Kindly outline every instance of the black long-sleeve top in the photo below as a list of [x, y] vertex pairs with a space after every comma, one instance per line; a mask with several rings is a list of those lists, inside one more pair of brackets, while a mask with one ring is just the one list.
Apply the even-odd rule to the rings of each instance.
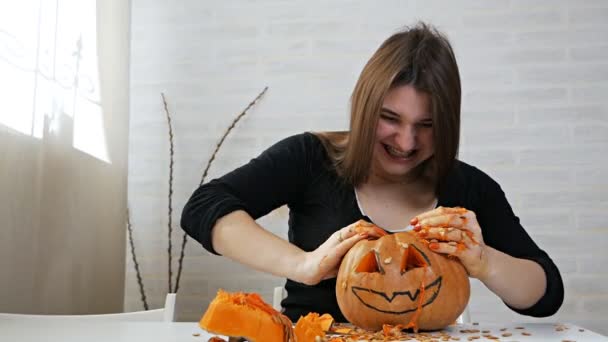
[[[289, 207], [288, 234], [289, 241], [305, 251], [312, 251], [329, 238], [332, 233], [360, 219], [371, 220], [362, 214], [357, 203], [353, 186], [345, 183], [337, 174], [321, 142], [314, 134], [304, 133], [289, 137], [277, 143], [243, 166], [198, 188], [188, 201], [182, 213], [181, 226], [193, 238], [209, 251], [216, 254], [211, 241], [211, 231], [216, 221], [223, 216], [236, 210], [243, 210], [256, 219], [283, 205]], [[558, 310], [563, 300], [564, 293], [562, 280], [558, 268], [546, 253], [538, 247], [526, 232], [513, 212], [499, 184], [480, 170], [459, 160], [448, 177], [446, 184], [438, 197], [438, 206], [452, 207], [461, 206], [475, 212], [486, 244], [511, 256], [535, 261], [544, 269], [547, 281], [546, 291], [542, 298], [531, 307], [523, 310], [510, 308], [520, 314], [538, 317], [550, 316]], [[345, 321], [337, 303], [335, 293], [336, 278], [311, 286], [287, 279], [285, 287], [288, 294], [282, 303], [286, 315], [294, 321], [310, 312], [329, 313], [338, 321]]]

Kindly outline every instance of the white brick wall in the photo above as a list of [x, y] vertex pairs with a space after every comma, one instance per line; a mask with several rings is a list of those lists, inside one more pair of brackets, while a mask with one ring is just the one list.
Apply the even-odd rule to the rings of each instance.
[[[265, 85], [271, 87], [262, 101], [242, 120], [226, 142], [209, 174], [216, 177], [249, 160], [269, 145], [286, 136], [308, 130], [346, 129], [348, 97], [362, 66], [382, 41], [397, 28], [424, 18], [448, 34], [454, 46], [461, 69], [463, 90], [461, 158], [490, 173], [502, 186], [529, 233], [550, 253], [562, 271], [566, 288], [565, 304], [557, 315], [546, 320], [574, 322], [608, 335], [604, 317], [608, 316], [607, 262], [608, 224], [605, 218], [608, 201], [608, 163], [604, 156], [608, 140], [608, 2], [568, 0], [552, 1], [383, 1], [263, 1], [133, 0], [129, 196], [137, 245], [149, 298], [159, 306], [167, 289], [166, 240], [167, 219], [168, 139], [160, 92], [165, 92], [173, 115], [175, 138], [174, 254], [176, 259], [181, 233], [178, 224], [182, 206], [200, 180], [205, 163], [226, 126]], [[252, 271], [222, 258], [210, 256], [190, 240], [178, 302], [181, 319], [197, 320], [218, 288], [260, 292], [269, 300], [272, 287], [284, 281]], [[481, 284], [473, 281], [472, 318], [482, 320], [527, 320], [511, 312]], [[126, 309], [135, 310], [141, 308], [131, 261], [127, 268]], [[263, 225], [285, 237], [287, 213], [282, 209], [262, 219]]]

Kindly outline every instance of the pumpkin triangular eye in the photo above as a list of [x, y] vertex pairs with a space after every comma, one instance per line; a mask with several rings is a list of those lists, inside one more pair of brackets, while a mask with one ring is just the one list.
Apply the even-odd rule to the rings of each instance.
[[378, 251], [372, 250], [365, 255], [361, 260], [355, 270], [355, 272], [363, 272], [372, 273], [376, 272], [384, 274], [384, 270], [380, 265]]
[[428, 266], [427, 262], [420, 252], [414, 247], [407, 247], [403, 249], [400, 267], [401, 275], [413, 269], [418, 268], [424, 267]]

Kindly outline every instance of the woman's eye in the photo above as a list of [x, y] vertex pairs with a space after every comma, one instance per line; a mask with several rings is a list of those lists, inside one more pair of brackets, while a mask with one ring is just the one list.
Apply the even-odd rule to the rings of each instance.
[[396, 122], [397, 120], [397, 118], [393, 116], [385, 115], [381, 115], [381, 118], [384, 120], [391, 122]]
[[419, 124], [421, 127], [425, 128], [429, 128], [433, 127], [433, 123], [431, 122], [423, 122]]

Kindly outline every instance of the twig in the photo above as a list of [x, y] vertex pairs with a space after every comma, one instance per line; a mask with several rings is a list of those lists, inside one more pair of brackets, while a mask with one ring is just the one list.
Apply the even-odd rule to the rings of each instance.
[[132, 231], [132, 226], [130, 220], [130, 215], [129, 208], [127, 208], [127, 223], [128, 237], [131, 249], [132, 258], [134, 265], [136, 273], [137, 280], [139, 287], [142, 302], [145, 310], [149, 310], [148, 306], [141, 274], [137, 260]]
[[207, 175], [211, 165], [224, 141], [228, 135], [232, 130], [238, 122], [247, 112], [265, 93], [269, 87], [266, 86], [258, 96], [233, 120], [231, 124], [224, 133], [217, 145], [209, 160], [208, 161], [201, 180], [200, 185], [202, 185]]
[[[241, 118], [247, 114], [248, 110], [254, 106], [257, 102], [265, 93], [268, 89], [267, 85], [258, 95], [253, 101], [249, 103], [247, 107], [234, 119], [230, 125], [226, 130], [217, 145], [209, 160], [208, 159], [207, 164], [200, 182], [200, 186], [204, 183], [211, 165], [215, 158], [219, 150], [226, 138], [236, 125]], [[184, 256], [185, 254], [185, 249], [187, 242], [187, 235], [188, 234], [184, 233], [182, 241], [180, 256], [178, 264], [178, 271], [176, 279], [176, 283], [174, 293], [177, 293], [179, 286]]]
[[164, 93], [161, 92], [161, 96], [163, 101], [165, 111], [169, 130], [170, 154], [169, 177], [168, 209], [168, 278], [168, 290], [171, 294], [172, 282], [172, 214], [173, 210], [172, 206], [173, 184], [173, 177], [174, 153], [173, 132], [171, 122], [171, 117], [169, 112], [167, 103], [165, 98]]

